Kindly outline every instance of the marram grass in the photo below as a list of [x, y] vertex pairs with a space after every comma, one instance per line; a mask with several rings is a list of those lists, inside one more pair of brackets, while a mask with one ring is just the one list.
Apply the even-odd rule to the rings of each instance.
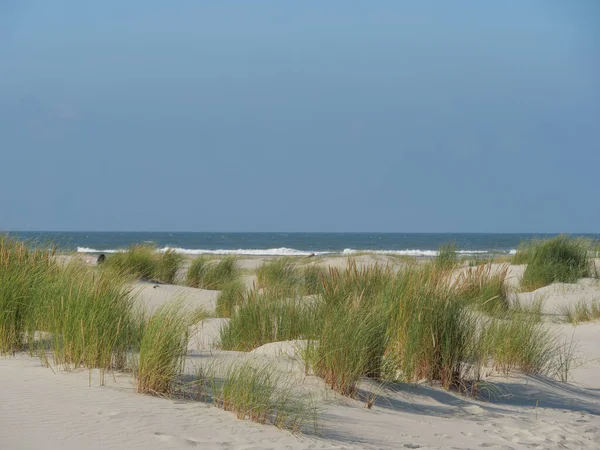
[[[565, 235], [561, 235], [554, 238], [542, 241], [532, 241], [526, 249], [527, 266], [521, 281], [521, 290], [531, 291], [555, 282], [572, 283], [583, 277], [592, 277], [597, 275], [591, 256], [591, 244], [587, 240], [580, 238], [572, 238]], [[516, 256], [520, 255], [518, 251]]]
[[[96, 270], [79, 262], [59, 266], [53, 259], [52, 252], [31, 251], [22, 243], [10, 240], [0, 240], [0, 340], [2, 353], [9, 353], [39, 346], [41, 353], [53, 352], [55, 363], [71, 367], [82, 367], [106, 369], [123, 369], [127, 356], [139, 350], [139, 359], [135, 371], [137, 392], [170, 396], [181, 373], [187, 347], [189, 328], [205, 316], [202, 311], [187, 311], [179, 301], [165, 305], [144, 320], [143, 312], [137, 309], [129, 288], [131, 279], [118, 270], [110, 269]], [[281, 378], [273, 368], [265, 366], [238, 365], [230, 368], [222, 378], [210, 377], [211, 397], [215, 405], [234, 412], [236, 416], [298, 432], [309, 422], [316, 426], [317, 412], [309, 397]], [[41, 331], [49, 339], [41, 343], [32, 338]]]
[[437, 267], [444, 269], [448, 269], [453, 268], [457, 265], [458, 261], [456, 250], [456, 243], [449, 243], [441, 246], [438, 250], [437, 255], [434, 260]]
[[181, 255], [170, 249], [160, 253], [155, 246], [149, 245], [141, 245], [137, 244], [131, 246], [125, 251], [116, 253], [108, 256], [104, 265], [106, 269], [128, 274], [143, 280], [153, 281], [173, 284], [174, 283], [183, 259]]
[[[508, 302], [505, 283], [507, 267], [481, 266], [469, 269], [455, 280], [445, 264], [433, 263], [409, 265], [395, 271], [383, 266], [375, 266], [359, 269], [351, 261], [346, 270], [331, 269], [321, 280], [317, 295], [308, 299], [290, 295], [289, 282], [283, 285], [284, 292], [278, 294], [273, 287], [279, 285], [274, 280], [266, 283], [272, 287], [261, 294], [253, 291], [237, 308], [221, 335], [223, 348], [247, 351], [269, 342], [294, 339], [306, 339], [307, 345], [302, 355], [307, 368], [322, 378], [334, 390], [344, 395], [355, 396], [360, 378], [369, 377], [386, 380], [420, 381], [424, 379], [439, 383], [446, 388], [466, 388], [472, 375], [478, 377], [479, 367], [491, 364], [502, 373], [517, 370], [534, 373], [546, 373], [556, 355], [556, 342], [551, 334], [545, 331], [535, 311], [527, 311]], [[286, 264], [276, 270], [288, 275], [292, 271]], [[504, 321], [493, 317], [508, 317]]]
[[558, 313], [564, 322], [576, 325], [580, 323], [585, 322], [600, 320], [600, 297], [599, 299], [592, 301], [581, 300], [574, 304], [563, 305], [558, 309]]
[[186, 284], [191, 287], [213, 290], [222, 290], [226, 286], [239, 278], [239, 269], [235, 258], [230, 255], [219, 260], [210, 259], [204, 256], [200, 256], [192, 261], [187, 273]]
[[[0, 241], [0, 351], [4, 354], [26, 349], [31, 353], [38, 351], [45, 356], [45, 349], [51, 349], [55, 364], [68, 366], [106, 369], [121, 368], [124, 364], [126, 352], [136, 345], [140, 337], [139, 323], [136, 319], [135, 308], [126, 283], [127, 279], [115, 272], [110, 271], [98, 273], [81, 262], [74, 261], [66, 265], [59, 265], [52, 257], [52, 252], [28, 249], [22, 242], [5, 239]], [[42, 340], [36, 339], [40, 332], [46, 337]]]
[[324, 280], [328, 275], [328, 270], [316, 264], [306, 265], [299, 265], [295, 259], [287, 257], [282, 257], [265, 263], [256, 270], [257, 282], [258, 288], [265, 290], [270, 290], [291, 296], [298, 295], [313, 295], [321, 293]]
[[217, 317], [230, 318], [234, 313], [239, 305], [243, 303], [246, 295], [246, 288], [242, 280], [235, 279], [228, 282], [222, 287], [216, 302], [216, 313]]
[[[360, 269], [351, 262], [346, 270], [306, 271], [285, 261], [278, 267], [266, 269], [261, 282], [267, 287], [262, 291], [243, 292], [228, 276], [217, 276], [227, 294], [220, 302], [223, 314], [231, 316], [230, 324], [221, 331], [222, 347], [247, 351], [269, 342], [299, 339], [309, 342], [303, 354], [305, 365], [339, 393], [354, 396], [362, 377], [409, 381], [430, 380], [448, 388], [466, 386], [471, 366], [492, 366], [502, 373], [518, 370], [547, 374], [561, 356], [556, 339], [533, 314], [506, 301], [503, 270], [494, 273], [486, 265], [471, 269], [456, 282], [446, 265], [435, 262], [403, 266], [400, 270], [377, 266]], [[199, 317], [187, 314], [178, 304], [164, 306], [145, 321], [130, 293], [130, 280], [119, 267], [96, 269], [78, 263], [58, 265], [50, 252], [30, 251], [22, 242], [0, 240], [0, 352], [7, 353], [23, 350], [53, 352], [56, 363], [71, 367], [96, 367], [103, 370], [124, 368], [128, 356], [140, 350], [139, 361], [135, 373], [139, 392], [169, 395], [180, 372], [186, 349], [189, 326]], [[276, 385], [263, 372], [246, 369], [227, 375], [228, 382], [213, 388], [221, 405], [257, 422], [278, 423], [293, 428], [294, 419], [276, 419], [280, 407], [263, 406], [283, 403], [285, 396], [260, 395], [244, 400], [244, 387], [257, 386], [270, 393]], [[554, 256], [553, 252], [534, 250], [531, 261], [543, 254]], [[48, 336], [42, 343], [34, 338], [37, 331]], [[220, 273], [233, 273], [224, 263]], [[273, 272], [283, 274], [283, 281], [275, 279]], [[314, 293], [309, 298], [300, 296], [310, 290]], [[294, 406], [288, 417], [294, 417]]]
[[314, 324], [313, 313], [314, 309], [310, 302], [298, 297], [290, 298], [272, 291], [261, 293], [253, 289], [245, 295], [242, 301], [231, 316], [229, 323], [220, 330], [220, 345], [224, 350], [249, 351], [267, 343], [304, 338], [308, 335]]
[[201, 320], [204, 315], [202, 311], [191, 312], [185, 308], [181, 302], [176, 301], [164, 305], [152, 314], [145, 325], [140, 345], [139, 361], [136, 372], [136, 383], [138, 393], [147, 393], [157, 395], [167, 395], [172, 392], [173, 384], [177, 377], [182, 371], [187, 348], [189, 327]]
[[258, 288], [268, 289], [280, 292], [299, 293], [303, 280], [302, 273], [295, 263], [294, 259], [287, 257], [282, 257], [265, 263], [257, 268], [256, 272]]
[[49, 333], [52, 344], [54, 363], [70, 367], [81, 367], [107, 369], [121, 369], [125, 367], [127, 353], [139, 345], [141, 326], [139, 313], [127, 283], [128, 279], [117, 273], [110, 271], [96, 272], [91, 268], [77, 262], [73, 262], [58, 270], [54, 279], [46, 288], [36, 312], [36, 329]]
[[58, 267], [52, 258], [54, 251], [30, 250], [24, 243], [8, 238], [0, 238], [0, 354], [10, 354], [23, 349], [28, 336], [32, 338], [36, 328], [35, 317], [42, 295], [57, 273]]
[[528, 373], [549, 375], [551, 369], [558, 350], [560, 346], [551, 331], [542, 323], [533, 321], [523, 316], [517, 315], [512, 317], [508, 316], [507, 319], [492, 319], [484, 325], [479, 344], [480, 358], [491, 360], [495, 369], [505, 375], [516, 369]]
[[386, 346], [386, 327], [380, 310], [374, 309], [368, 311], [351, 308], [336, 313], [331, 306], [318, 312], [324, 315], [319, 327], [313, 334], [313, 339], [309, 340], [303, 355], [306, 365], [316, 374], [322, 378], [329, 387], [343, 395], [352, 396], [356, 395], [357, 385], [362, 377], [369, 376], [379, 378], [381, 369], [381, 362]]
[[273, 365], [250, 360], [242, 363], [234, 363], [221, 368], [209, 367], [199, 367], [198, 372], [198, 390], [201, 394], [201, 398], [210, 399], [213, 405], [224, 410], [234, 413], [238, 419], [247, 419], [262, 424], [270, 424], [295, 433], [300, 433], [308, 427], [313, 427], [315, 432], [318, 425], [319, 413], [310, 396], [296, 384], [288, 381]]
[[505, 264], [497, 268], [489, 264], [467, 268], [462, 271], [455, 282], [455, 288], [458, 298], [462, 301], [475, 306], [478, 309], [489, 314], [501, 314], [507, 311], [510, 305], [509, 303], [506, 282], [509, 266]]
[[444, 388], [459, 387], [464, 384], [462, 379], [463, 367], [468, 359], [474, 338], [476, 326], [472, 315], [451, 284], [444, 266], [435, 263], [421, 268], [412, 268], [399, 275], [399, 282], [392, 292], [392, 309], [389, 330], [390, 341], [387, 351], [387, 358], [393, 362], [399, 378], [409, 382], [424, 379], [439, 381]]

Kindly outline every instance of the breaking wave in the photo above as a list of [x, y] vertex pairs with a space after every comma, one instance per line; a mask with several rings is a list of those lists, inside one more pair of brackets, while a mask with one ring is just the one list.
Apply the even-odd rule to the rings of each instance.
[[[417, 249], [395, 250], [364, 250], [347, 248], [342, 251], [309, 251], [283, 247], [279, 248], [259, 249], [218, 249], [214, 250], [204, 249], [190, 249], [174, 247], [163, 247], [157, 251], [164, 252], [168, 250], [172, 250], [178, 253], [192, 255], [200, 255], [204, 254], [213, 255], [237, 255], [260, 256], [298, 256], [321, 255], [332, 255], [339, 254], [350, 255], [360, 253], [367, 253], [383, 255], [393, 255], [421, 257], [434, 257], [438, 254], [438, 250], [423, 250]], [[506, 254], [514, 255], [517, 251], [513, 249], [508, 252], [504, 251], [472, 250], [458, 250], [456, 254], [467, 255]], [[85, 247], [77, 247], [77, 253], [116, 253], [126, 251], [123, 249], [97, 249]]]

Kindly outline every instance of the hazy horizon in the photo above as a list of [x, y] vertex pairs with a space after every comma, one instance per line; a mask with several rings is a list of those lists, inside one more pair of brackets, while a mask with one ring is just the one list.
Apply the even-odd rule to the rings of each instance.
[[140, 1], [91, 3], [31, 0], [0, 3], [0, 162], [0, 230], [91, 231], [190, 230], [304, 232], [366, 232], [592, 233], [600, 231], [597, 182], [600, 168], [600, 2], [592, 1], [421, 2], [273, 2], [198, 2], [178, 0], [167, 4]]
[[372, 231], [368, 230], [348, 231], [319, 231], [285, 230], [249, 231], [231, 230], [182, 230], [178, 231], [172, 230], [19, 230], [16, 229], [12, 230], [0, 230], [0, 233], [54, 233], [58, 234], [63, 233], [67, 234], [100, 233], [107, 233], [116, 234], [120, 233], [129, 234], [166, 234], [170, 233], [183, 234], [187, 233], [192, 234], [196, 233], [201, 234], [217, 234], [221, 233], [226, 234], [371, 234], [375, 235], [380, 234], [406, 234], [457, 235], [546, 235], [589, 235], [598, 236], [600, 232], [556, 232], [520, 231], [510, 232], [494, 231], [490, 232], [472, 231]]

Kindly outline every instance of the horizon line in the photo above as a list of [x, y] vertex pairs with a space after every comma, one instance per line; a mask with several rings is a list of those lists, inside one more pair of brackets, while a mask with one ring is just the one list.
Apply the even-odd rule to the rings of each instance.
[[562, 231], [558, 232], [554, 231], [512, 231], [508, 232], [500, 231], [200, 231], [146, 230], [49, 230], [0, 230], [0, 233], [210, 233], [241, 234], [557, 234], [555, 235], [566, 234], [599, 235], [600, 231], [593, 232], [585, 231], [587, 232], [576, 231], [572, 232]]

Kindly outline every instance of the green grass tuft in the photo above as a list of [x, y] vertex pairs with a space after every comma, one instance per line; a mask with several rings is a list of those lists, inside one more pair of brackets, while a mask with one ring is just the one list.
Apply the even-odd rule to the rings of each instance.
[[143, 280], [167, 283], [174, 283], [183, 259], [181, 255], [170, 249], [164, 252], [159, 252], [154, 245], [141, 245], [137, 244], [131, 246], [125, 251], [116, 253], [108, 256], [105, 263], [104, 268], [118, 272], [125, 273]]
[[559, 308], [558, 312], [564, 322], [576, 325], [582, 322], [594, 321], [600, 319], [600, 301], [596, 301], [588, 302], [584, 300], [581, 300], [573, 305], [564, 305]]
[[212, 290], [221, 290], [228, 284], [239, 278], [239, 269], [235, 258], [231, 256], [225, 257], [217, 261], [208, 258], [204, 256], [200, 256], [193, 261], [187, 273], [187, 286]]
[[469, 268], [461, 272], [455, 283], [457, 294], [460, 300], [470, 305], [474, 305], [480, 310], [489, 314], [500, 314], [507, 311], [510, 306], [506, 284], [506, 280], [508, 271], [508, 265], [504, 265], [497, 269], [490, 264]]
[[310, 423], [316, 431], [319, 416], [318, 411], [310, 397], [296, 385], [286, 379], [271, 365], [248, 361], [243, 363], [231, 364], [224, 368], [221, 373], [213, 368], [199, 368], [198, 384], [202, 386], [199, 390], [204, 398], [211, 399], [213, 405], [222, 409], [233, 412], [238, 419], [248, 419], [261, 424], [271, 424], [294, 433], [301, 432]]
[[457, 265], [458, 261], [456, 250], [456, 243], [449, 243], [443, 245], [439, 247], [438, 253], [435, 259], [435, 263], [439, 268], [446, 269], [454, 268]]
[[187, 348], [189, 327], [202, 318], [199, 312], [192, 314], [184, 308], [180, 301], [164, 305], [152, 314], [145, 326], [140, 346], [139, 362], [136, 373], [137, 393], [147, 393], [155, 395], [169, 395], [172, 391], [173, 383], [182, 370]]
[[532, 259], [534, 247], [538, 245], [540, 241], [536, 239], [531, 239], [533, 240], [519, 242], [515, 255], [514, 254], [512, 263], [516, 265], [528, 264]]
[[230, 318], [234, 313], [238, 305], [242, 304], [244, 300], [246, 292], [246, 288], [244, 284], [241, 280], [232, 280], [223, 286], [216, 303], [216, 313], [217, 317]]
[[316, 265], [310, 265], [303, 268], [303, 277], [304, 275], [303, 294], [306, 295], [313, 295], [318, 294], [322, 292], [324, 283], [328, 275], [328, 271], [324, 268], [320, 266]]
[[282, 293], [300, 293], [303, 285], [303, 275], [301, 271], [297, 266], [292, 258], [282, 257], [263, 264], [256, 270], [257, 282], [259, 288], [273, 290]]
[[473, 315], [467, 310], [465, 302], [460, 301], [456, 291], [451, 284], [446, 270], [435, 263], [426, 267], [410, 269], [401, 274], [399, 282], [392, 293], [397, 300], [393, 303], [392, 318], [389, 331], [392, 338], [387, 352], [391, 361], [395, 362], [397, 373], [405, 381], [417, 381], [423, 379], [438, 381], [446, 388], [461, 387], [464, 383], [462, 379], [463, 367], [468, 360], [475, 334], [476, 326]]
[[23, 243], [7, 238], [0, 238], [0, 354], [11, 354], [24, 348], [28, 336], [32, 338], [36, 330], [36, 325], [35, 321], [37, 308], [47, 287], [51, 284], [58, 267], [52, 258], [54, 251], [31, 250]]
[[77, 260], [65, 265], [56, 262], [49, 251], [29, 250], [24, 243], [10, 240], [0, 240], [0, 352], [5, 353], [27, 350], [32, 354], [37, 351], [46, 363], [46, 351], [52, 351], [55, 364], [74, 367], [101, 368], [101, 384], [105, 370], [125, 367], [127, 352], [139, 345], [141, 324], [128, 285], [129, 279], [117, 272], [108, 270], [99, 272]]
[[349, 308], [336, 311], [334, 307], [329, 306], [319, 310], [321, 320], [306, 348], [303, 356], [305, 363], [333, 389], [341, 394], [353, 397], [356, 393], [357, 385], [361, 378], [367, 376], [379, 378], [381, 369], [382, 358], [386, 347], [386, 322], [380, 309], [367, 310], [362, 308]]
[[[350, 260], [346, 270], [331, 269], [321, 280], [320, 292], [310, 299], [301, 300], [286, 293], [280, 294], [273, 290], [266, 290], [263, 294], [253, 291], [235, 311], [228, 326], [223, 328], [221, 336], [224, 349], [247, 351], [269, 342], [296, 339], [306, 340], [307, 344], [302, 354], [306, 367], [322, 378], [334, 390], [344, 395], [355, 396], [359, 382], [364, 377], [388, 380], [419, 381], [424, 379], [437, 382], [446, 388], [466, 388], [473, 377], [479, 378], [480, 369], [491, 364], [503, 372], [519, 369], [526, 372], [546, 373], [556, 355], [557, 345], [552, 335], [543, 328], [539, 307], [530, 311], [508, 301], [505, 284], [508, 266], [497, 267], [489, 265], [468, 269], [455, 280], [448, 268], [435, 262], [405, 266], [398, 270], [376, 265], [360, 269]], [[504, 321], [488, 316], [507, 317]]]
[[261, 293], [254, 290], [246, 294], [242, 302], [233, 313], [228, 324], [221, 329], [220, 336], [221, 348], [226, 350], [249, 351], [267, 343], [302, 338], [308, 334], [313, 325], [311, 304], [300, 298], [286, 298], [272, 291]]
[[590, 255], [590, 243], [582, 238], [572, 238], [562, 235], [557, 237], [543, 241], [536, 241], [528, 247], [528, 263], [521, 282], [521, 290], [531, 291], [555, 282], [572, 283], [583, 277], [597, 276]]
[[183, 261], [183, 256], [170, 248], [158, 256], [158, 262], [156, 267], [156, 271], [154, 275], [156, 281], [171, 284], [175, 283], [177, 275]]
[[139, 314], [127, 283], [130, 280], [115, 272], [103, 271], [96, 273], [93, 269], [78, 262], [74, 262], [55, 272], [55, 277], [46, 288], [44, 295], [36, 310], [36, 329], [50, 333], [52, 343], [54, 363], [70, 367], [78, 367], [99, 368], [103, 370], [124, 368], [128, 351], [139, 345], [141, 323]]
[[531, 320], [527, 317], [515, 315], [504, 319], [494, 319], [485, 324], [481, 339], [482, 354], [492, 359], [494, 368], [506, 375], [517, 368], [527, 373], [548, 375], [551, 369], [559, 347], [555, 337], [547, 327], [542, 323]]

